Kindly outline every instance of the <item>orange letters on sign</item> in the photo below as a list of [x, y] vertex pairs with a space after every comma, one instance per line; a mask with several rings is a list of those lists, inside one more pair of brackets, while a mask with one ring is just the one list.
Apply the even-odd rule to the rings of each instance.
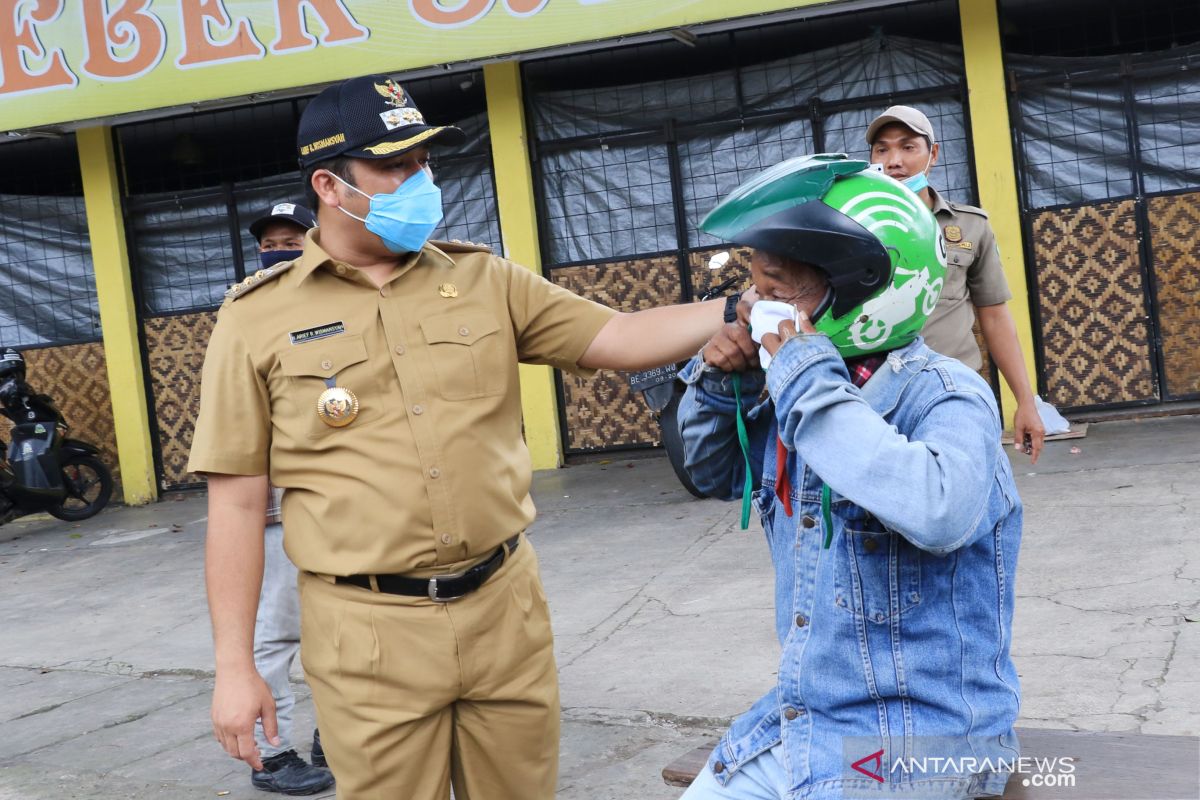
[[359, 25], [340, 0], [276, 0], [276, 15], [278, 36], [271, 46], [271, 51], [276, 53], [291, 50], [312, 49], [317, 43], [307, 30], [303, 6], [307, 3], [320, 18], [327, 31], [320, 43], [327, 45], [333, 45], [363, 40], [369, 36], [369, 30]]
[[450, 10], [445, 9], [438, 0], [409, 0], [410, 7], [419, 20], [430, 26], [452, 28], [471, 24], [487, 14], [493, 5], [495, 0], [466, 0], [457, 8]]
[[[108, 0], [83, 0], [84, 32], [87, 56], [81, 67], [86, 74], [99, 79], [121, 80], [136, 77], [154, 68], [161, 60], [165, 50], [166, 40], [164, 28], [158, 17], [148, 11], [152, 0], [126, 0], [121, 7], [109, 14], [107, 8]], [[133, 45], [132, 55], [122, 58], [115, 57], [114, 48], [126, 48]]]
[[[53, 21], [61, 14], [64, 0], [34, 0], [32, 8], [28, 8], [27, 19], [23, 22], [18, 20], [17, 7], [23, 5], [22, 0], [0, 0], [0, 94], [15, 94], [77, 85], [77, 78], [67, 67], [62, 50], [57, 48], [47, 52], [36, 35], [35, 24]], [[27, 59], [34, 60], [47, 59], [49, 63], [41, 72], [26, 70]]]
[[505, 0], [505, 4], [509, 12], [516, 16], [529, 16], [534, 14], [541, 10], [549, 0]]
[[[248, 20], [242, 17], [234, 24], [224, 6], [223, 0], [178, 0], [184, 36], [184, 49], [176, 64], [184, 68], [218, 62], [262, 57], [265, 51], [254, 35]], [[235, 28], [236, 32], [232, 38], [222, 43], [215, 42], [210, 34], [210, 24], [213, 20], [223, 29]]]

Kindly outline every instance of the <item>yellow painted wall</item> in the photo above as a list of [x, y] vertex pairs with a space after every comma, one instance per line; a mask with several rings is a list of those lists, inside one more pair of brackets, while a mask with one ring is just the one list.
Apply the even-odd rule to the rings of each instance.
[[148, 503], [158, 498], [143, 370], [139, 347], [137, 315], [133, 296], [111, 132], [106, 125], [78, 130], [76, 134], [110, 390], [116, 437], [125, 501], [132, 505]]
[[[504, 256], [541, 275], [541, 265], [534, 191], [523, 105], [520, 67], [516, 60], [485, 65], [484, 73], [493, 161]], [[562, 466], [562, 451], [553, 374], [551, 367], [522, 364], [520, 373], [525, 435], [535, 469], [549, 469]]]
[[[1018, 338], [1031, 384], [1036, 393], [1036, 371], [1029, 291], [1025, 272], [1016, 169], [1013, 153], [996, 0], [959, 0], [965, 67], [969, 96], [972, 137], [981, 206], [987, 210], [997, 241], [1008, 284], [1014, 296], [1009, 306], [1016, 325]], [[1016, 409], [1016, 400], [1011, 388], [1002, 382], [1001, 397], [1006, 419], [1010, 426]]]

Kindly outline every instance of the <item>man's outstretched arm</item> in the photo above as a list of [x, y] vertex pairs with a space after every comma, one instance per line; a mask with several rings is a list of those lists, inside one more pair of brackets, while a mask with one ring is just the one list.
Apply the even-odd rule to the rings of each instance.
[[602, 327], [577, 364], [586, 369], [613, 369], [631, 371], [646, 369], [686, 359], [694, 355], [724, 324], [725, 298], [699, 303], [675, 305], [615, 315]]

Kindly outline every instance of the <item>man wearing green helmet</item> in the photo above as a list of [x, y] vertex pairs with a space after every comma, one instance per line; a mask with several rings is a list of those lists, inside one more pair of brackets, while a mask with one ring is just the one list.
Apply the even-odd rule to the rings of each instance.
[[782, 652], [775, 686], [732, 724], [684, 800], [859, 797], [970, 798], [1000, 795], [1020, 756], [1013, 728], [1020, 702], [1017, 674], [1009, 654], [1022, 507], [1000, 439], [1001, 420], [990, 388], [971, 368], [928, 349], [919, 335], [945, 281], [945, 248], [937, 222], [912, 191], [862, 162], [824, 154], [786, 161], [740, 186], [703, 220], [703, 230], [754, 250], [750, 267], [759, 299], [750, 312], [750, 328], [765, 368], [730, 372], [726, 353], [745, 344], [746, 326], [727, 325], [682, 372], [688, 386], [678, 416], [691, 478], [709, 496], [750, 500], [760, 515], [776, 572], [776, 625]]

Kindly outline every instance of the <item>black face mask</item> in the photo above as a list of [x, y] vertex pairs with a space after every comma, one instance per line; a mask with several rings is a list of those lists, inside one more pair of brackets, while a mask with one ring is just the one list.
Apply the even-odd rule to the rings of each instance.
[[263, 268], [270, 268], [282, 262], [289, 261], [299, 258], [303, 254], [303, 250], [276, 250], [272, 251], [259, 252], [260, 260]]

